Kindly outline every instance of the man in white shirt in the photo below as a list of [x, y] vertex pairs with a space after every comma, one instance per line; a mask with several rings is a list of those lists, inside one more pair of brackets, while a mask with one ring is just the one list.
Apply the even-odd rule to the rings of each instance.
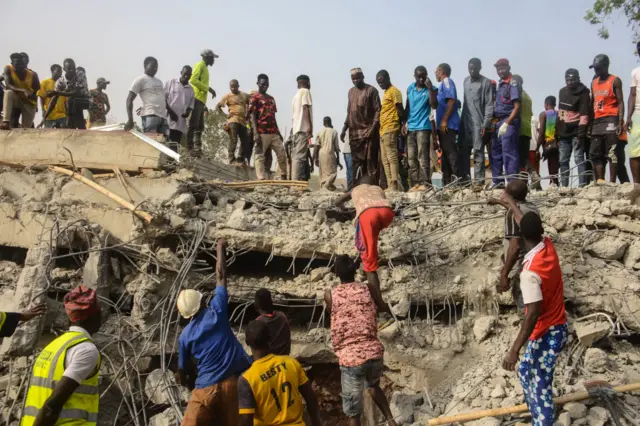
[[310, 80], [308, 76], [304, 75], [299, 75], [297, 79], [298, 90], [292, 101], [293, 122], [292, 131], [293, 138], [292, 155], [292, 180], [300, 180], [304, 173], [303, 171], [309, 155], [309, 146], [308, 141], [311, 137], [313, 132], [312, 111], [312, 99], [310, 91]]
[[164, 88], [169, 119], [169, 147], [173, 150], [177, 152], [182, 136], [187, 130], [187, 124], [186, 119], [194, 108], [194, 103], [195, 97], [193, 88], [189, 83], [192, 73], [192, 69], [190, 65], [185, 65], [182, 70], [179, 78], [175, 78], [166, 82]]
[[65, 310], [71, 322], [69, 330], [49, 344], [39, 355], [35, 362], [22, 416], [22, 423], [36, 426], [51, 425], [59, 423], [96, 424], [99, 410], [98, 378], [101, 360], [100, 353], [90, 337], [99, 330], [101, 323], [101, 313], [95, 290], [80, 285], [64, 297]]
[[168, 137], [169, 132], [169, 128], [167, 120], [167, 103], [164, 88], [162, 81], [155, 77], [158, 70], [158, 61], [152, 57], [147, 57], [144, 61], [144, 65], [145, 71], [143, 75], [135, 79], [130, 89], [126, 104], [128, 119], [124, 129], [129, 132], [133, 127], [133, 102], [139, 94], [142, 101], [142, 107], [141, 112], [143, 133], [157, 133], [162, 134]]
[[[627, 117], [626, 130], [629, 134], [628, 138], [629, 146], [630, 167], [632, 174], [633, 182], [637, 184], [640, 183], [640, 125], [634, 126], [634, 121], [640, 123], [640, 97], [637, 96], [637, 91], [640, 86], [640, 67], [636, 67], [632, 72], [630, 92], [628, 100], [628, 113]], [[640, 41], [636, 45], [638, 54], [640, 54]], [[625, 164], [620, 166], [624, 168]]]

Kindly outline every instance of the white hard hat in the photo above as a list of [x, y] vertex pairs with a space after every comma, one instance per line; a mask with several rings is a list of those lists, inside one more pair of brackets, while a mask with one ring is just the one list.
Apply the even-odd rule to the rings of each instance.
[[203, 295], [201, 292], [191, 289], [186, 289], [181, 291], [178, 297], [177, 302], [177, 307], [181, 315], [186, 319], [188, 319], [192, 317], [199, 311], [201, 302]]

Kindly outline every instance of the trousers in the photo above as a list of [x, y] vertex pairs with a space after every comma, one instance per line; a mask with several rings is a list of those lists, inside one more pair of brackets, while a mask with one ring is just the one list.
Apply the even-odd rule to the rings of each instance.
[[254, 148], [255, 154], [255, 168], [257, 177], [260, 181], [265, 179], [265, 154], [270, 148], [275, 152], [281, 176], [282, 177], [286, 176], [287, 166], [286, 154], [284, 148], [281, 136], [278, 134], [260, 134], [260, 144], [256, 144]]
[[380, 153], [381, 159], [387, 181], [389, 183], [398, 181], [398, 156], [397, 141], [399, 133], [399, 129], [395, 131], [388, 132], [381, 136]]
[[409, 131], [407, 138], [407, 152], [409, 168], [409, 176], [412, 186], [430, 184], [431, 182], [430, 157], [430, 150], [431, 130]]
[[293, 137], [292, 154], [291, 152], [292, 162], [292, 180], [302, 180], [304, 173], [304, 168], [308, 161], [309, 148], [307, 136], [305, 132], [297, 132]]
[[193, 390], [182, 421], [181, 426], [201, 426], [220, 425], [229, 426], [238, 424], [239, 409], [238, 408], [237, 385], [238, 378], [235, 375], [219, 383], [213, 385], [206, 388]]
[[355, 244], [360, 253], [364, 272], [375, 272], [378, 268], [378, 244], [380, 232], [391, 225], [395, 215], [393, 210], [388, 207], [373, 207], [362, 212], [357, 220], [355, 240]]
[[196, 99], [194, 102], [194, 107], [191, 113], [188, 129], [187, 136], [187, 148], [190, 150], [194, 148], [194, 140], [195, 142], [195, 148], [200, 150], [201, 146], [201, 136], [204, 129], [204, 114], [206, 107], [204, 103]]
[[568, 335], [567, 324], [551, 326], [542, 337], [536, 340], [530, 340], [527, 345], [525, 353], [518, 367], [518, 373], [523, 389], [526, 403], [532, 416], [532, 425], [537, 426], [552, 426], [554, 422], [554, 409], [552, 388], [554, 374], [558, 356], [567, 341]]
[[451, 183], [454, 177], [459, 178], [459, 163], [458, 150], [456, 144], [457, 131], [449, 129], [447, 133], [438, 132], [441, 151], [442, 149], [442, 158], [441, 156], [442, 163], [441, 167], [442, 173], [442, 179], [443, 187]]
[[344, 153], [343, 155], [345, 163], [346, 172], [347, 186], [347, 190], [351, 190], [353, 186], [353, 171], [352, 158], [351, 153]]
[[506, 133], [502, 136], [498, 137], [498, 130], [506, 120], [506, 117], [498, 121], [496, 125], [496, 131], [494, 134], [491, 149], [491, 168], [493, 183], [496, 184], [504, 183], [504, 174], [506, 173], [508, 181], [516, 179], [520, 171], [519, 156], [519, 142], [520, 122], [509, 125]]
[[[246, 126], [242, 124], [238, 123], [229, 123], [229, 130], [230, 142], [228, 148], [228, 160], [230, 164], [236, 161], [244, 161], [244, 150], [246, 146], [247, 130]], [[239, 154], [237, 159], [235, 155], [236, 148], [239, 144]]]

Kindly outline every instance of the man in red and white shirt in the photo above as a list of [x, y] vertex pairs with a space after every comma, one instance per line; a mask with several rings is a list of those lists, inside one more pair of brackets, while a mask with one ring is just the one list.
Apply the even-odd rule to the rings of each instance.
[[503, 368], [510, 371], [514, 370], [522, 347], [527, 344], [526, 350], [518, 368], [518, 372], [524, 392], [526, 402], [531, 413], [534, 425], [552, 425], [554, 421], [552, 393], [553, 377], [558, 356], [567, 340], [567, 319], [565, 311], [562, 274], [558, 256], [550, 238], [545, 236], [540, 216], [532, 212], [523, 214], [512, 197], [505, 192], [501, 199], [509, 205], [520, 228], [527, 252], [524, 258], [523, 267], [520, 277], [520, 284], [525, 307], [525, 317], [518, 335], [503, 361]]

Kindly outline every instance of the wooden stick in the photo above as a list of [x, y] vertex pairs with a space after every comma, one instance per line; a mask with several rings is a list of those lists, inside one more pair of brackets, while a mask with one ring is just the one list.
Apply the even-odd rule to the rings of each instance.
[[[500, 416], [525, 412], [529, 409], [525, 403], [519, 405], [495, 409], [484, 410], [450, 416], [437, 417], [428, 421], [429, 426], [441, 425], [460, 422], [465, 422], [480, 419], [486, 417]], [[555, 405], [563, 405], [570, 402], [574, 402], [589, 399], [591, 395], [586, 391], [582, 391], [571, 394], [564, 395], [553, 400]], [[618, 386], [613, 388], [616, 393], [620, 393], [636, 391], [640, 390], [640, 381], [636, 383]]]
[[98, 184], [90, 180], [79, 174], [63, 168], [51, 165], [50, 170], [75, 178], [74, 179], [78, 180], [99, 192], [105, 195], [122, 206], [131, 211], [137, 216], [149, 223], [152, 221], [152, 217], [149, 213], [136, 209], [136, 206], [130, 203]]
[[116, 177], [116, 173], [102, 173], [100, 174], [94, 174], [93, 177], [96, 178], [111, 178]]

